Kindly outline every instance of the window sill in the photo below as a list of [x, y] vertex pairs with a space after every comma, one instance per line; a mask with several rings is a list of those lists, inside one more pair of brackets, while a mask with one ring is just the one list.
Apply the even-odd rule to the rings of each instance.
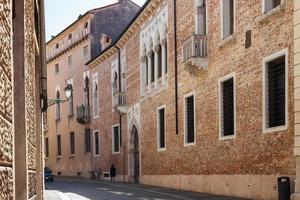
[[100, 154], [95, 154], [93, 157], [95, 158], [100, 157]]
[[231, 140], [236, 138], [236, 135], [231, 135], [229, 136], [220, 136], [219, 139], [220, 141]]
[[61, 120], [61, 117], [55, 119], [57, 122]]
[[157, 152], [162, 152], [166, 151], [166, 148], [159, 148], [158, 147]]
[[74, 154], [70, 154], [69, 157], [71, 158], [75, 158], [76, 155]]
[[264, 128], [263, 133], [263, 134], [274, 133], [282, 131], [286, 131], [288, 129], [287, 125], [283, 125], [285, 126], [281, 126], [269, 128]]
[[63, 157], [60, 155], [55, 158], [58, 160], [62, 158]]
[[120, 154], [120, 150], [119, 152], [112, 152], [113, 156], [114, 155]]
[[234, 32], [233, 34], [226, 38], [221, 40], [219, 43], [219, 48], [221, 48], [228, 44], [233, 43], [236, 41], [236, 36], [235, 38]]
[[74, 116], [74, 112], [73, 114], [69, 114], [68, 117], [69, 118], [73, 118]]
[[184, 146], [185, 147], [195, 146], [196, 142], [192, 142], [194, 143], [185, 143]]
[[98, 119], [100, 117], [98, 116], [94, 116], [93, 119]]
[[257, 22], [262, 23], [268, 20], [269, 17], [277, 14], [283, 11], [285, 7], [285, 3], [282, 3], [282, 4], [276, 7], [269, 11], [264, 13], [260, 16], [257, 18]]
[[158, 85], [156, 89], [154, 89], [152, 88], [149, 92], [149, 90], [148, 86], [144, 87], [144, 94], [142, 95], [141, 96], [142, 99], [140, 100], [144, 101], [146, 99], [156, 95], [166, 90], [167, 88], [167, 83], [166, 81], [163, 85], [163, 83], [159, 84]]

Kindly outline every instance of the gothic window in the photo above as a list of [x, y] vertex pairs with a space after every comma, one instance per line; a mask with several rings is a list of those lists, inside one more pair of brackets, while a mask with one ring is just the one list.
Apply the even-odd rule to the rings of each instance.
[[95, 80], [94, 82], [94, 86], [93, 99], [93, 105], [94, 117], [97, 117], [99, 114], [99, 105], [98, 90], [98, 84]]
[[84, 81], [84, 90], [85, 104], [87, 106], [89, 106], [89, 79], [87, 75], [86, 74]]
[[162, 52], [162, 47], [160, 43], [157, 48], [159, 49], [157, 49], [158, 51], [157, 50], [158, 56], [158, 70], [157, 68], [158, 72], [158, 78], [161, 78], [162, 76], [162, 66], [163, 68], [162, 63], [162, 55], [163, 57]]
[[56, 99], [58, 100], [55, 105], [56, 107], [55, 111], [56, 109], [56, 120], [60, 119], [60, 100], [59, 102], [60, 98], [60, 93], [58, 90], [56, 93]]
[[113, 81], [113, 95], [116, 95], [118, 91], [118, 76], [117, 72], [114, 72]]
[[197, 30], [196, 32], [201, 35], [206, 35], [206, 22], [207, 18], [206, 7], [206, 0], [196, 0], [198, 1], [197, 10], [197, 23], [196, 28], [197, 26]]
[[150, 54], [151, 62], [151, 67], [150, 65], [151, 69], [151, 82], [152, 84], [155, 80], [155, 55], [153, 51], [152, 50]]

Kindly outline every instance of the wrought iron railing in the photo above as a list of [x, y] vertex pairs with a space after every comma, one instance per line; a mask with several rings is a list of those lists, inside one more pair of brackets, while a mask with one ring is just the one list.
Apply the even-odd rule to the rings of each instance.
[[79, 123], [84, 124], [90, 123], [91, 118], [90, 111], [90, 107], [86, 105], [80, 105], [82, 106], [77, 106], [77, 114], [76, 118]]

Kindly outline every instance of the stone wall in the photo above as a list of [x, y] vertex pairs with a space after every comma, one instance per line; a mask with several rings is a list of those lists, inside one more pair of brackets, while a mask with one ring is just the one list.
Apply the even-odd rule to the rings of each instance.
[[13, 172], [12, 168], [13, 156], [13, 147], [12, 112], [12, 64], [13, 66], [12, 57], [12, 33], [11, 2], [10, 0], [5, 0], [0, 2], [0, 53], [0, 95], [0, 147], [0, 188], [2, 188], [0, 192], [0, 199], [6, 199], [8, 200], [13, 199]]

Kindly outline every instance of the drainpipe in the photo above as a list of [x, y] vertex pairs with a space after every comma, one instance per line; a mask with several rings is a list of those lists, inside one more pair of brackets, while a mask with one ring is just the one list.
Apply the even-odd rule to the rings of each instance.
[[179, 133], [178, 110], [178, 64], [177, 57], [178, 59], [177, 46], [177, 2], [178, 1], [174, 0], [174, 46], [175, 52], [174, 56], [175, 62], [174, 61], [175, 67], [175, 108], [176, 114], [175, 112], [176, 122], [176, 135], [180, 134]]
[[[122, 82], [121, 73], [121, 52], [119, 47], [118, 46], [114, 46], [117, 48], [118, 52], [118, 70], [119, 78], [118, 76], [119, 80], [119, 92], [123, 91], [122, 90], [122, 84], [121, 80]], [[122, 115], [120, 112], [119, 119], [120, 136], [120, 145], [122, 148]], [[123, 181], [125, 184], [125, 171], [126, 173], [125, 166], [125, 145], [123, 145], [123, 159], [124, 157], [123, 164]]]
[[[42, 155], [40, 156], [42, 167], [41, 174], [43, 177], [44, 173], [44, 168], [45, 164], [44, 157], [44, 126], [43, 128], [44, 123], [44, 119], [43, 115], [45, 115], [46, 114], [42, 112], [46, 112], [48, 106], [47, 103], [47, 76], [46, 57], [46, 53], [45, 26], [45, 13], [44, 8], [45, 8], [44, 4], [44, 0], [40, 0], [39, 4], [40, 16], [40, 59], [41, 69], [40, 73], [41, 79], [40, 87], [41, 97], [41, 108], [42, 114], [41, 112], [42, 120], [41, 119], [42, 127], [42, 133], [41, 150], [40, 150]], [[41, 195], [43, 195], [43, 191], [45, 190], [45, 185], [44, 178], [42, 178], [43, 181], [41, 190]]]

